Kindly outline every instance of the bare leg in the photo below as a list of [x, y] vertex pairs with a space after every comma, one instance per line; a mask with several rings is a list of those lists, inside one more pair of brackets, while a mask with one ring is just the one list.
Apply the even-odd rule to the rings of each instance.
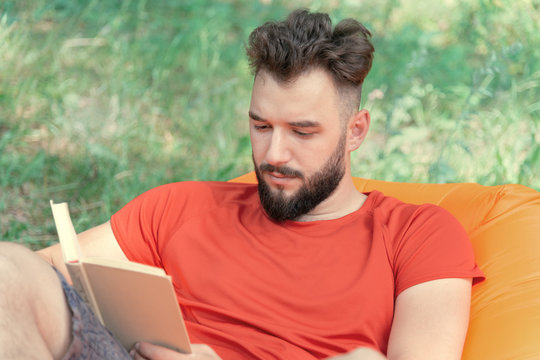
[[53, 269], [35, 253], [20, 245], [0, 241], [0, 358], [9, 360], [14, 359], [61, 359], [69, 346], [71, 335], [71, 315], [59, 280]]

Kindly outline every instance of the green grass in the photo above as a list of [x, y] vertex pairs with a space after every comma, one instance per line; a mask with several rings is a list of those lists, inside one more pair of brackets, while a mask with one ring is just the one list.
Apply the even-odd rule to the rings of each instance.
[[[139, 193], [163, 183], [184, 180], [227, 180], [252, 169], [246, 116], [252, 80], [242, 47], [252, 29], [267, 19], [280, 19], [293, 8], [287, 1], [139, 1], [5, 0], [0, 7], [0, 238], [39, 248], [55, 241], [55, 233], [47, 200], [69, 201], [76, 227], [79, 231], [107, 220], [111, 214]], [[348, 16], [359, 19], [373, 31], [377, 57], [364, 89], [364, 106], [372, 113], [372, 126], [367, 141], [353, 156], [353, 175], [388, 180], [418, 182], [477, 182], [487, 185], [518, 183], [540, 190], [540, 5], [539, 0], [461, 0], [429, 2], [387, 0], [375, 2], [339, 1], [302, 1], [297, 4], [329, 12], [336, 21]]]

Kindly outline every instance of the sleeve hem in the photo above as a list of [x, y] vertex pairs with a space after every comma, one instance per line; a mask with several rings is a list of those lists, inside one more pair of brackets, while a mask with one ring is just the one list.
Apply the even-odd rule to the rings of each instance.
[[395, 295], [396, 299], [400, 293], [409, 288], [413, 286], [418, 285], [425, 282], [436, 280], [451, 278], [472, 278], [472, 285], [475, 285], [485, 280], [485, 275], [479, 271], [473, 272], [457, 272], [440, 274], [436, 274], [428, 275], [414, 279], [404, 283], [400, 286], [396, 286]]

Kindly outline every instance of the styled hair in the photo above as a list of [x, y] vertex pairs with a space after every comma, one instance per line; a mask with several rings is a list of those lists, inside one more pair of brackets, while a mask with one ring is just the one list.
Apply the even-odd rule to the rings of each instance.
[[315, 68], [322, 68], [331, 74], [338, 92], [343, 95], [353, 90], [353, 101], [358, 109], [360, 101], [362, 84], [372, 65], [374, 48], [370, 41], [371, 33], [360, 23], [353, 19], [346, 19], [339, 22], [333, 30], [330, 17], [323, 13], [311, 13], [303, 8], [292, 12], [283, 22], [270, 21], [257, 28], [250, 34], [246, 51], [251, 68], [255, 76], [262, 70], [272, 75], [276, 80], [284, 82], [291, 82], [304, 73]]

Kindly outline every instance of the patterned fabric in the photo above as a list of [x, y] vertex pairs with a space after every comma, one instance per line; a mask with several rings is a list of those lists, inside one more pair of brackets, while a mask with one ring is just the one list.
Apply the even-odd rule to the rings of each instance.
[[115, 340], [111, 334], [99, 321], [88, 306], [79, 295], [66, 281], [62, 274], [55, 269], [60, 280], [72, 314], [72, 341], [63, 360], [99, 360], [115, 360], [132, 359], [126, 350]]

